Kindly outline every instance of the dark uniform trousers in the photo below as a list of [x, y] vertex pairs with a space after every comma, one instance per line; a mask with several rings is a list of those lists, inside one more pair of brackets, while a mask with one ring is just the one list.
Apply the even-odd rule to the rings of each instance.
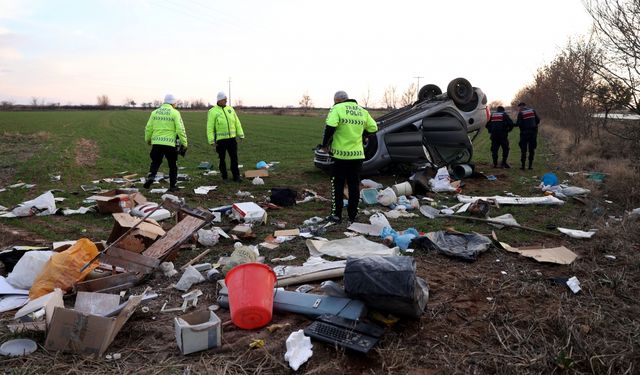
[[219, 157], [219, 170], [221, 174], [222, 179], [227, 179], [228, 176], [226, 166], [226, 153], [228, 153], [230, 158], [230, 167], [232, 175], [234, 180], [238, 180], [240, 176], [238, 165], [237, 142], [235, 138], [229, 138], [227, 139], [217, 140], [216, 145], [216, 151]]
[[363, 159], [349, 160], [345, 160], [333, 158], [332, 175], [331, 182], [332, 186], [333, 204], [332, 211], [337, 217], [341, 217], [343, 208], [344, 190], [345, 180], [347, 184], [349, 197], [347, 210], [349, 219], [352, 220], [356, 217], [360, 198], [359, 193], [359, 186], [360, 182], [359, 175], [362, 167]]
[[502, 149], [502, 162], [503, 164], [507, 163], [510, 147], [509, 149], [509, 145], [508, 132], [507, 134], [493, 135], [491, 137], [491, 150], [493, 162], [494, 165], [497, 165], [498, 159], [498, 152], [501, 147]]
[[166, 157], [169, 167], [170, 187], [175, 187], [177, 182], [177, 176], [178, 172], [177, 161], [178, 155], [176, 147], [165, 145], [153, 145], [150, 152], [151, 163], [148, 178], [152, 180], [154, 179], [163, 160]]
[[535, 150], [537, 146], [537, 129], [521, 129], [520, 134], [520, 139], [519, 146], [521, 150], [521, 165], [523, 169], [525, 166], [525, 162], [527, 159], [527, 150], [529, 154], [528, 156], [529, 168], [533, 167], [532, 166], [533, 160], [534, 160]]

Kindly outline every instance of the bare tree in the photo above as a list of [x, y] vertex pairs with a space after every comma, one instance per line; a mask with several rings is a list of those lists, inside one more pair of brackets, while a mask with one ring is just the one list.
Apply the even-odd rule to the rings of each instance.
[[402, 94], [400, 101], [400, 106], [403, 107], [411, 105], [414, 101], [417, 92], [417, 88], [416, 84], [411, 83], [413, 84], [410, 84], [406, 91]]
[[153, 103], [153, 107], [160, 107], [162, 104], [163, 103], [159, 100], [154, 100]]
[[32, 107], [36, 107], [40, 106], [41, 102], [38, 97], [35, 97], [35, 96], [31, 98], [30, 104]]
[[636, 0], [583, 0], [586, 9], [593, 19], [595, 31], [605, 51], [604, 57], [598, 64], [599, 69], [598, 73], [605, 80], [615, 80], [625, 86], [631, 93], [631, 99], [626, 107], [640, 115], [640, 26], [640, 1]]
[[124, 106], [134, 107], [136, 104], [136, 103], [132, 98], [128, 97], [126, 98], [125, 98], [123, 102]]
[[305, 113], [308, 109], [312, 108], [313, 104], [311, 97], [309, 96], [307, 92], [305, 92], [299, 102], [300, 107], [302, 108]]
[[364, 108], [369, 108], [369, 107], [372, 103], [371, 101], [370, 88], [368, 88], [366, 93], [362, 98], [362, 103]]
[[394, 86], [390, 86], [385, 89], [382, 100], [382, 104], [384, 105], [386, 109], [389, 109], [396, 108], [397, 99], [396, 92], [396, 87]]
[[108, 96], [105, 94], [101, 95], [100, 94], [97, 98], [97, 103], [98, 107], [102, 109], [106, 109], [108, 108], [110, 104], [110, 100]]
[[192, 99], [191, 102], [191, 108], [196, 109], [205, 109], [206, 107], [206, 105], [203, 99], [201, 98], [197, 99]]
[[488, 107], [491, 109], [494, 109], [498, 107], [499, 106], [504, 106], [504, 103], [502, 101], [498, 100], [495, 100], [488, 103]]
[[13, 108], [14, 103], [13, 102], [8, 100], [5, 100], [0, 102], [0, 108], [4, 110], [7, 110]]
[[235, 106], [238, 108], [242, 108], [244, 105], [243, 99], [239, 98], [235, 100]]

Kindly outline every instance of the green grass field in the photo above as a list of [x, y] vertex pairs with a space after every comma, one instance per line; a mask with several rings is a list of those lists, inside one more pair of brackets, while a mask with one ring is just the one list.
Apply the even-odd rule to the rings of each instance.
[[[150, 148], [143, 141], [144, 128], [150, 112], [138, 111], [113, 111], [61, 112], [0, 112], [0, 125], [2, 148], [0, 164], [4, 171], [1, 184], [5, 186], [19, 182], [37, 185], [31, 189], [10, 189], [0, 194], [0, 204], [9, 207], [36, 196], [49, 189], [60, 189], [54, 196], [67, 198], [58, 207], [78, 208], [91, 193], [83, 192], [79, 186], [101, 178], [116, 177], [119, 172], [136, 173], [143, 177], [148, 170]], [[206, 141], [206, 112], [183, 112], [190, 145], [187, 157], [179, 159], [180, 172], [188, 174], [192, 179], [184, 184], [185, 189], [179, 194], [186, 197], [189, 204], [212, 207], [236, 202], [235, 192], [241, 190], [253, 192], [256, 201], [263, 200], [273, 186], [287, 186], [301, 191], [306, 188], [318, 191], [321, 195], [329, 196], [328, 177], [313, 166], [311, 149], [322, 139], [323, 117], [239, 114], [247, 137], [239, 146], [239, 159], [245, 170], [254, 169], [255, 163], [261, 160], [280, 162], [262, 186], [254, 186], [247, 179], [241, 184], [223, 184], [218, 176], [204, 176], [197, 166], [202, 161], [209, 161], [217, 168], [217, 157]], [[490, 168], [489, 140], [485, 131], [475, 142], [474, 160], [478, 170], [498, 176], [498, 181], [467, 180], [462, 193], [473, 195], [492, 195], [507, 192], [524, 195], [540, 195], [534, 188], [538, 180], [530, 178], [543, 172], [546, 164], [538, 160], [535, 171], [506, 170]], [[85, 236], [96, 240], [105, 239], [113, 223], [109, 216], [92, 214], [64, 217], [59, 216], [15, 219], [3, 219], [1, 223], [24, 229], [47, 240], [62, 240]], [[523, 225], [544, 226], [566, 211], [567, 207], [511, 207], [502, 209], [499, 213], [513, 213]], [[393, 223], [397, 230], [413, 227], [424, 232], [450, 226], [462, 231], [473, 230], [486, 233], [490, 230], [485, 224], [477, 224], [454, 220], [431, 221], [421, 217], [413, 219], [400, 219]], [[310, 216], [325, 216], [329, 210], [325, 203], [308, 203], [294, 208], [272, 212], [271, 218], [286, 220], [294, 227]], [[529, 232], [505, 231], [505, 239], [526, 243], [532, 238]], [[205, 198], [195, 195], [192, 189], [201, 185], [220, 185]], [[405, 181], [406, 176], [378, 176], [372, 178], [387, 185]], [[520, 156], [516, 144], [517, 133], [513, 131], [511, 161], [515, 167]], [[440, 204], [452, 205], [456, 200], [450, 195], [435, 195]], [[62, 181], [51, 181], [50, 174], [62, 174]], [[114, 188], [118, 185], [99, 183], [101, 188]], [[147, 198], [158, 201], [159, 197], [146, 194]], [[165, 163], [160, 170], [169, 173]]]

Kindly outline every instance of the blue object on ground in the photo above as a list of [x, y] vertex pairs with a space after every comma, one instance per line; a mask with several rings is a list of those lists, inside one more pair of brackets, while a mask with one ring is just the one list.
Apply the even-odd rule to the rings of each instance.
[[550, 186], [554, 186], [558, 185], [558, 180], [557, 176], [553, 173], [547, 173], [542, 176], [542, 183], [545, 185]]

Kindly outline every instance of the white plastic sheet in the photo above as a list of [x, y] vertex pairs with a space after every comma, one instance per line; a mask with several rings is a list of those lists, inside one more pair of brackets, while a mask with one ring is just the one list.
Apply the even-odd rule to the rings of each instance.
[[23, 217], [35, 215], [40, 216], [52, 215], [57, 211], [54, 195], [49, 191], [48, 191], [32, 200], [26, 201], [20, 204], [9, 213], [2, 216], [3, 217]]
[[577, 230], [565, 228], [558, 227], [557, 229], [564, 234], [572, 238], [581, 239], [588, 239], [592, 238], [595, 234], [597, 232], [593, 231], [587, 231]]
[[399, 255], [399, 251], [398, 247], [390, 248], [382, 244], [371, 241], [362, 236], [355, 236], [357, 237], [346, 238], [330, 241], [307, 240], [306, 243], [311, 256], [318, 256], [327, 255], [342, 259], [349, 257], [354, 257], [358, 258], [376, 255], [385, 256], [392, 256]]
[[458, 195], [457, 197], [460, 202], [465, 203], [471, 203], [475, 201], [480, 199], [485, 200], [495, 200], [498, 204], [503, 205], [561, 205], [565, 203], [565, 202], [551, 195], [547, 196], [535, 197], [514, 197], [494, 196], [488, 197], [476, 196]]
[[51, 257], [53, 253], [52, 251], [28, 251], [20, 258], [14, 267], [12, 272], [7, 276], [6, 281], [13, 286], [19, 289], [30, 289], [35, 279], [42, 270]]

